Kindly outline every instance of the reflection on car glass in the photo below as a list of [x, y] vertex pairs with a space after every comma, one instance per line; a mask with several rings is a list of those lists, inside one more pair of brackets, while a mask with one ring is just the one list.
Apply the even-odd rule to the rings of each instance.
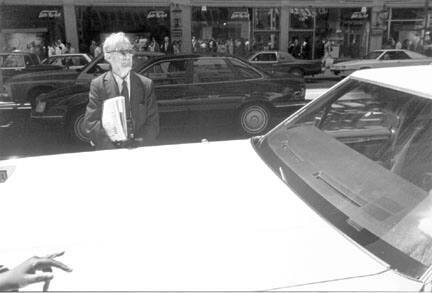
[[[403, 252], [426, 267], [432, 264], [432, 229], [426, 230], [429, 217], [432, 228], [432, 200], [430, 196], [432, 189], [432, 101], [415, 95], [360, 81], [348, 80], [314, 105], [310, 105], [306, 110], [279, 127], [267, 139], [272, 149], [284, 162], [312, 186], [323, 197], [349, 218], [344, 223], [354, 227], [359, 232], [367, 230]], [[366, 247], [372, 250], [383, 250], [374, 242]], [[275, 164], [276, 173], [280, 166]]]

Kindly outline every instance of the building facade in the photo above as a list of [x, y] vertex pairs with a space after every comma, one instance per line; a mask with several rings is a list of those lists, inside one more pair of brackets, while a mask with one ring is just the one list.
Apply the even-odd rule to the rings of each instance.
[[401, 46], [415, 50], [421, 45], [429, 43], [429, 0], [241, 0], [237, 1], [223, 0], [46, 0], [33, 1], [28, 0], [0, 0], [0, 50], [34, 50], [43, 55], [48, 45], [58, 40], [70, 42], [73, 47], [82, 52], [89, 52], [92, 39], [100, 44], [109, 33], [119, 31], [126, 32], [137, 47], [146, 49], [151, 42], [160, 43], [166, 35], [177, 45], [177, 51], [188, 53], [192, 52], [246, 55], [253, 51], [269, 49], [276, 49], [290, 52], [297, 57], [309, 59], [322, 57], [326, 49], [325, 44], [330, 43], [330, 54], [336, 58], [354, 58], [364, 56], [371, 50], [387, 47]]

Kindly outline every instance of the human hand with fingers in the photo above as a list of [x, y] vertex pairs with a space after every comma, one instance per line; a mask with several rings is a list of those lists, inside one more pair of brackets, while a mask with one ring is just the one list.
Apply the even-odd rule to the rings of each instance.
[[0, 287], [0, 291], [16, 290], [31, 284], [41, 282], [45, 282], [43, 290], [47, 291], [49, 283], [53, 278], [52, 269], [54, 267], [70, 273], [72, 271], [69, 267], [54, 259], [63, 255], [64, 251], [43, 257], [38, 257], [36, 256], [31, 258], [14, 268], [9, 270], [6, 268], [0, 266]]

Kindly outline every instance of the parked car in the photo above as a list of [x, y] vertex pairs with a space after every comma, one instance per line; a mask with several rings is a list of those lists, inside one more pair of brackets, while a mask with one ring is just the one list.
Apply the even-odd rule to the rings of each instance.
[[61, 66], [65, 68], [70, 69], [80, 70], [84, 68], [87, 64], [91, 62], [92, 58], [87, 54], [83, 53], [70, 53], [66, 54], [54, 55], [45, 59], [40, 63], [44, 64], [48, 64]]
[[[5, 92], [0, 93], [0, 114], [5, 118], [6, 116], [8, 121], [0, 120], [0, 124], [9, 124], [15, 122], [15, 117], [20, 117], [23, 115], [14, 115], [18, 112], [25, 110], [29, 110], [35, 105], [36, 97], [42, 94], [64, 87], [66, 91], [73, 91], [77, 88], [81, 88], [82, 85], [86, 86], [87, 88], [93, 78], [109, 70], [109, 64], [103, 59], [103, 53], [94, 59], [85, 67], [79, 72], [75, 70], [47, 71], [22, 74], [13, 77], [4, 84]], [[134, 56], [134, 67], [139, 67], [150, 58], [163, 55], [162, 53], [154, 52], [136, 52]], [[53, 65], [45, 65], [48, 66], [55, 66]]]
[[299, 76], [309, 75], [313, 75], [318, 74], [322, 72], [322, 67], [321, 60], [318, 59], [314, 60], [299, 59], [294, 57], [290, 54], [286, 52], [280, 51], [261, 51], [256, 53], [255, 53], [248, 58], [248, 61], [252, 64], [262, 68], [269, 71], [281, 71], [290, 73]]
[[[430, 291], [432, 278], [432, 195], [431, 191], [432, 153], [432, 101], [431, 66], [360, 70], [304, 107], [265, 135], [246, 140], [187, 144], [67, 154], [1, 161], [5, 182], [0, 185], [3, 219], [15, 219], [2, 227], [3, 242], [0, 250], [1, 260], [22, 259], [23, 255], [44, 255], [56, 249], [67, 251], [62, 260], [74, 269], [72, 273], [57, 272], [49, 288], [56, 291], [242, 291], [409, 292]], [[29, 223], [49, 223], [51, 229], [28, 229]], [[41, 290], [38, 284], [27, 290]]]
[[3, 81], [6, 81], [13, 76], [24, 73], [28, 72], [50, 70], [60, 70], [64, 68], [61, 66], [50, 64], [41, 64], [38, 56], [34, 53], [18, 51], [6, 53], [0, 53], [0, 70], [2, 71]]
[[371, 52], [362, 59], [358, 59], [336, 63], [330, 66], [330, 70], [336, 75], [340, 74], [347, 75], [355, 71], [355, 70], [364, 69], [386, 67], [404, 66], [421, 65], [426, 65], [432, 63], [432, 58], [426, 56], [412, 51], [401, 49], [384, 49], [382, 50], [376, 50]]
[[[287, 74], [279, 74], [271, 75], [257, 69], [234, 57], [204, 57], [196, 55], [175, 55], [177, 56], [155, 57], [137, 71], [153, 80], [162, 123], [173, 124], [183, 123], [196, 124], [202, 124], [210, 120], [223, 123], [238, 125], [243, 132], [249, 134], [256, 134], [265, 132], [271, 124], [271, 118], [276, 114], [291, 112], [305, 104], [305, 87], [304, 80]], [[81, 126], [88, 100], [89, 90], [88, 84], [85, 89], [81, 88], [60, 90], [49, 93], [40, 97], [32, 113], [32, 119], [42, 121], [48, 121], [54, 124], [65, 125], [67, 131], [74, 140], [81, 141], [87, 141], [87, 137]], [[181, 120], [171, 118], [177, 114], [181, 114]]]

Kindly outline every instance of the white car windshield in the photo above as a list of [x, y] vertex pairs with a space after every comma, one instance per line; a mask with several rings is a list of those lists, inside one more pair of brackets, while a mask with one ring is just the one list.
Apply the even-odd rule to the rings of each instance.
[[255, 140], [256, 149], [278, 175], [321, 215], [359, 244], [399, 271], [411, 277], [419, 278], [432, 263], [432, 104], [429, 99], [350, 78], [315, 102], [310, 104], [299, 113], [290, 118], [265, 136]]

